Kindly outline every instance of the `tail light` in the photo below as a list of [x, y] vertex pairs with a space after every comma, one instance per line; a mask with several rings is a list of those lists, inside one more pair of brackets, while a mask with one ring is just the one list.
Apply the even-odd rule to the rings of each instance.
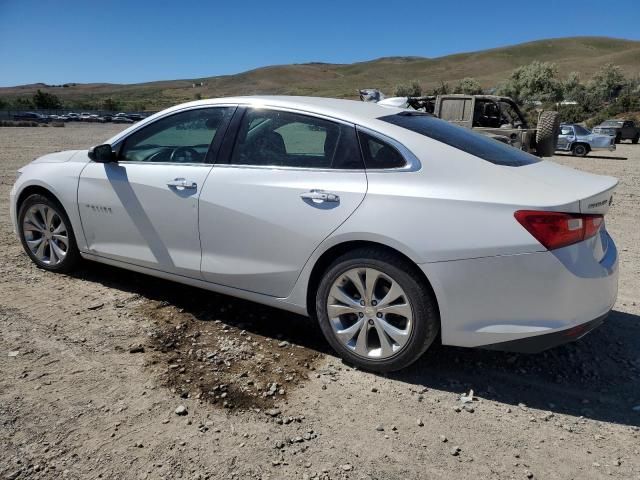
[[550, 250], [559, 248], [580, 242], [596, 235], [603, 222], [603, 215], [589, 215], [542, 211], [519, 210], [515, 212], [514, 216], [523, 227], [545, 247]]

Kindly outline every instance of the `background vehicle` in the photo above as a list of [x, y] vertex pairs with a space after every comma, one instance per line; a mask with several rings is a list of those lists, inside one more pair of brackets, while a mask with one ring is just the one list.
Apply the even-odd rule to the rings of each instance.
[[602, 221], [611, 203], [617, 180], [562, 167], [424, 113], [344, 100], [303, 97], [264, 97], [210, 99], [176, 106], [143, 120], [90, 150], [59, 152], [41, 157], [23, 168], [11, 192], [11, 217], [25, 251], [39, 267], [53, 271], [69, 271], [81, 257], [247, 299], [314, 317], [331, 345], [347, 362], [375, 371], [397, 370], [416, 360], [441, 333], [443, 344], [534, 352], [580, 337], [600, 324], [615, 302], [617, 287], [617, 250]]
[[599, 149], [611, 151], [616, 150], [614, 137], [609, 135], [595, 134], [578, 124], [562, 124], [560, 128], [560, 134], [558, 138], [557, 150], [562, 151], [569, 151], [576, 156], [586, 156], [590, 151]]
[[401, 108], [409, 108], [433, 114], [437, 117], [464, 127], [473, 129], [504, 143], [527, 152], [534, 153], [541, 157], [552, 157], [557, 144], [560, 121], [558, 111], [539, 111], [537, 127], [532, 129], [517, 105], [511, 98], [489, 95], [464, 95], [460, 94], [414, 97], [397, 97], [385, 99], [381, 93], [374, 89], [360, 90], [360, 96], [363, 101], [372, 101], [384, 106], [393, 106]]
[[79, 121], [80, 119], [80, 115], [76, 113], [72, 112], [68, 113], [65, 115], [68, 117], [68, 121]]
[[123, 116], [115, 116], [112, 118], [112, 122], [114, 123], [118, 123], [125, 124], [134, 123], [133, 120]]
[[14, 114], [13, 119], [17, 121], [30, 121], [42, 123], [49, 123], [49, 118], [46, 116], [38, 113], [32, 112], [21, 112], [23, 113]]
[[615, 137], [615, 143], [619, 143], [623, 140], [630, 140], [636, 145], [640, 139], [640, 128], [636, 125], [634, 121], [628, 120], [608, 120], [593, 128], [594, 133], [610, 135]]
[[84, 112], [80, 114], [78, 118], [81, 121], [90, 122], [92, 119], [92, 117], [90, 113]]

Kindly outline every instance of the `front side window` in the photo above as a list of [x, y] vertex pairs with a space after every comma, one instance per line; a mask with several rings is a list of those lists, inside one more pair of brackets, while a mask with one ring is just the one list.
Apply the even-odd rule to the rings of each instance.
[[160, 119], [138, 130], [125, 139], [118, 157], [120, 161], [153, 162], [182, 163], [205, 163], [210, 144], [219, 130], [226, 122], [233, 109], [226, 107], [213, 107], [180, 112]]
[[263, 109], [248, 109], [241, 120], [230, 163], [236, 165], [273, 166], [307, 168], [358, 169], [363, 168], [354, 127], [314, 117], [288, 112]]
[[401, 168], [406, 165], [406, 161], [396, 148], [383, 141], [359, 130], [358, 135], [365, 163], [367, 170], [374, 169], [390, 169]]

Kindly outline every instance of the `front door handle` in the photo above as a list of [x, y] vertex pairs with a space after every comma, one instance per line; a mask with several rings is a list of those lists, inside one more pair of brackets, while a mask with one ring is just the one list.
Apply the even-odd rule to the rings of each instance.
[[167, 186], [172, 187], [186, 189], [193, 189], [197, 188], [197, 183], [192, 181], [187, 180], [183, 178], [177, 178], [175, 179], [167, 182]]
[[306, 200], [311, 200], [316, 203], [327, 202], [339, 202], [340, 198], [337, 194], [328, 192], [321, 190], [314, 189], [308, 192], [303, 193], [299, 196]]

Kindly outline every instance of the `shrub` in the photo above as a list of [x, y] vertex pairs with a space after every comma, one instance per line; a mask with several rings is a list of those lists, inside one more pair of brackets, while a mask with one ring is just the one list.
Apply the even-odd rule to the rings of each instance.
[[65, 123], [63, 122], [52, 122], [51, 125], [53, 127], [65, 127]]
[[474, 95], [483, 94], [482, 87], [476, 79], [470, 77], [466, 77], [459, 82], [454, 89], [453, 93], [457, 94]]
[[22, 121], [4, 120], [0, 120], [0, 127], [37, 127], [41, 125], [37, 122], [29, 121]]
[[396, 87], [394, 94], [394, 96], [399, 97], [417, 97], [422, 96], [422, 88], [418, 82], [414, 80], [409, 84], [401, 84]]

